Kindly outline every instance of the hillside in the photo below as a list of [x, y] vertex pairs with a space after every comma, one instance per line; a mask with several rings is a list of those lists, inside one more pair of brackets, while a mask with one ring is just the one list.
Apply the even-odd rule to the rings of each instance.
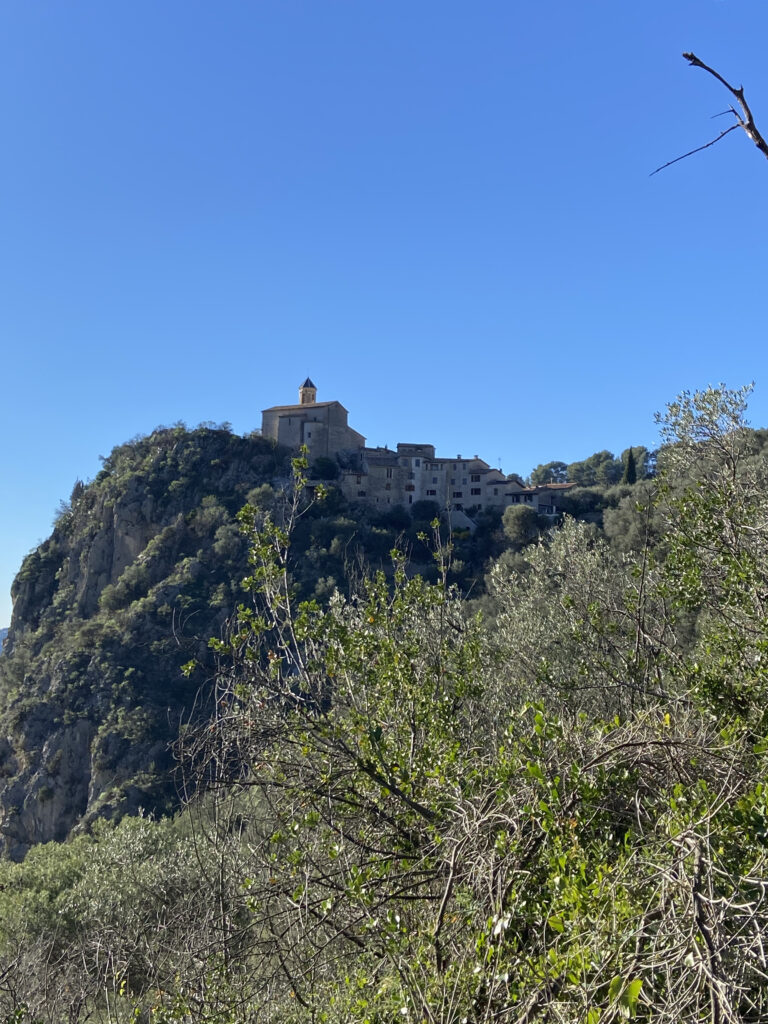
[[[34, 844], [63, 839], [100, 817], [117, 818], [139, 811], [166, 813], [180, 806], [180, 782], [172, 749], [181, 729], [210, 713], [207, 694], [215, 663], [207, 642], [220, 635], [244, 594], [240, 583], [247, 572], [247, 545], [235, 517], [247, 500], [262, 508], [278, 508], [291, 479], [290, 452], [259, 436], [237, 437], [224, 428], [162, 428], [114, 449], [92, 483], [76, 483], [69, 501], [62, 503], [51, 537], [26, 557], [13, 584], [14, 613], [0, 662], [0, 852], [18, 860]], [[291, 576], [299, 597], [324, 600], [360, 574], [362, 566], [390, 568], [390, 550], [397, 544], [408, 551], [415, 569], [433, 579], [437, 570], [425, 535], [439, 510], [432, 502], [416, 502], [412, 517], [399, 506], [382, 511], [350, 504], [331, 485], [324, 499], [308, 507], [295, 526], [291, 551]], [[481, 517], [474, 535], [456, 535], [452, 578], [478, 592], [486, 561], [504, 548], [500, 515]], [[187, 677], [180, 668], [193, 659], [198, 667]]]
[[[236, 517], [245, 502], [279, 513], [282, 490], [290, 486], [290, 453], [260, 436], [239, 437], [222, 428], [162, 428], [114, 449], [94, 482], [75, 485], [69, 502], [62, 503], [51, 537], [27, 556], [13, 585], [14, 615], [0, 659], [0, 852], [18, 860], [32, 845], [66, 838], [100, 817], [117, 819], [140, 810], [165, 814], [181, 807], [179, 768], [173, 750], [181, 730], [209, 716], [210, 682], [217, 667], [208, 640], [222, 635], [244, 594], [241, 583], [248, 571], [248, 549]], [[324, 499], [310, 504], [294, 524], [289, 555], [290, 579], [298, 597], [326, 602], [336, 590], [349, 595], [365, 572], [381, 568], [392, 579], [390, 552], [395, 546], [406, 552], [409, 570], [434, 583], [439, 577], [432, 546], [437, 542], [449, 558], [448, 577], [491, 622], [498, 615], [498, 602], [486, 577], [492, 565], [526, 575], [531, 567], [527, 549], [552, 528], [552, 521], [522, 506], [476, 517], [476, 531], [434, 534], [430, 523], [440, 511], [433, 502], [415, 502], [410, 511], [351, 504], [330, 484]], [[563, 499], [566, 512], [591, 524], [621, 559], [662, 539], [663, 527], [658, 511], [645, 514], [654, 481], [618, 484], [577, 487]], [[766, 431], [749, 432], [747, 465], [764, 458]], [[192, 660], [197, 668], [188, 676], [180, 670]], [[676, 488], [688, 478], [678, 470]]]
[[[117, 819], [140, 810], [165, 814], [180, 807], [180, 784], [173, 748], [181, 728], [208, 716], [209, 681], [216, 670], [208, 639], [221, 635], [243, 595], [241, 582], [247, 571], [247, 545], [235, 517], [247, 500], [259, 507], [278, 509], [291, 476], [290, 453], [261, 436], [237, 437], [225, 429], [207, 426], [192, 430], [165, 427], [115, 448], [92, 483], [76, 483], [69, 502], [62, 502], [51, 537], [26, 557], [13, 586], [14, 614], [0, 661], [0, 852], [18, 860], [32, 845], [66, 838], [100, 817]], [[418, 501], [409, 509], [351, 504], [330, 484], [323, 499], [307, 507], [294, 526], [290, 556], [291, 579], [299, 597], [325, 602], [337, 588], [346, 593], [363, 572], [379, 568], [392, 575], [390, 552], [395, 546], [406, 552], [411, 568], [432, 582], [438, 577], [432, 544], [449, 544], [445, 528], [437, 539], [430, 524], [440, 510], [434, 502]], [[484, 573], [500, 555], [508, 566], [520, 566], [521, 551], [551, 526], [551, 520], [519, 507], [477, 515], [475, 532], [457, 531], [451, 536], [449, 579], [492, 617], [494, 602], [485, 594]], [[631, 486], [575, 490], [567, 502], [570, 513], [601, 524], [621, 548], [638, 535], [633, 509], [637, 496]], [[186, 677], [180, 668], [194, 659], [197, 669]]]
[[[241, 535], [231, 534], [224, 489], [211, 495], [211, 453], [228, 450], [241, 475], [283, 471], [279, 452], [216, 432], [144, 439], [112, 458], [105, 477], [80, 491], [19, 585], [30, 627], [15, 623], [11, 664], [27, 652], [26, 703], [12, 693], [3, 718], [6, 732], [17, 718], [7, 791], [25, 786], [44, 804], [61, 801], [62, 779], [74, 780], [79, 739], [98, 803], [85, 794], [81, 821], [163, 795], [151, 756], [165, 757], [158, 722], [172, 705], [191, 717], [179, 660], [193, 652], [201, 662], [202, 694], [216, 686], [209, 717], [202, 698], [184, 734], [185, 777], [200, 784], [178, 815], [95, 822], [67, 843], [35, 844], [21, 864], [0, 861], [0, 1019], [24, 1022], [105, 1020], [200, 1024], [365, 1024], [396, 1020], [483, 1024], [496, 1021], [685, 1024], [768, 1020], [764, 940], [768, 927], [768, 711], [768, 456], [764, 434], [743, 427], [744, 393], [708, 390], [673, 402], [663, 423], [662, 476], [618, 495], [582, 494], [586, 522], [570, 518], [546, 529], [510, 508], [502, 521], [509, 548], [489, 566], [480, 602], [451, 584], [443, 540], [437, 552], [442, 569], [432, 583], [395, 553], [388, 570], [362, 572], [357, 556], [347, 562], [347, 581], [326, 600], [295, 601], [297, 591], [326, 594], [340, 549], [353, 550], [356, 536], [387, 540], [395, 526], [372, 522], [334, 497], [308, 507], [303, 490], [278, 524], [275, 488], [257, 483], [242, 517], [250, 545], [246, 575], [228, 593], [246, 598], [218, 649], [213, 675], [204, 642], [181, 616], [168, 650], [161, 601], [214, 625], [226, 602], [205, 614], [201, 594], [216, 602], [217, 545], [229, 540], [226, 571], [242, 573]], [[151, 493], [171, 450], [196, 467], [178, 488], [193, 503], [174, 532], [156, 515], [154, 534], [120, 572], [123, 527], [110, 534], [106, 522], [138, 524], [126, 511]], [[101, 594], [91, 607], [86, 583], [92, 559]], [[153, 676], [146, 645], [154, 646], [167, 674]], [[37, 824], [32, 796], [21, 805], [26, 827]], [[109, 796], [102, 763], [116, 751]], [[147, 459], [154, 467], [139, 485], [130, 481]]]
[[[208, 640], [221, 635], [244, 594], [241, 583], [248, 570], [247, 544], [235, 517], [246, 502], [278, 512], [291, 476], [290, 452], [259, 436], [239, 437], [220, 427], [157, 429], [113, 450], [94, 482], [75, 485], [70, 500], [62, 503], [51, 537], [26, 557], [13, 586], [14, 616], [0, 659], [0, 853], [19, 860], [32, 845], [66, 838], [100, 817], [117, 819], [140, 810], [163, 814], [181, 807], [181, 782], [173, 749], [181, 729], [207, 718], [215, 662]], [[492, 621], [499, 608], [485, 578], [492, 564], [526, 574], [526, 549], [552, 528], [552, 520], [521, 506], [476, 516], [476, 530], [434, 534], [431, 523], [440, 510], [434, 502], [418, 501], [410, 509], [353, 505], [330, 483], [322, 500], [310, 504], [294, 524], [289, 557], [290, 577], [298, 597], [326, 602], [336, 590], [348, 595], [364, 573], [381, 568], [392, 579], [391, 550], [397, 547], [406, 553], [410, 573], [436, 582], [435, 542], [449, 558], [448, 578]], [[594, 525], [620, 557], [660, 536], [660, 520], [637, 512], [648, 499], [652, 481], [616, 485], [607, 478], [605, 486], [577, 487], [562, 499], [565, 511]], [[762, 453], [767, 434], [753, 431], [750, 448]], [[197, 668], [188, 676], [180, 669], [192, 660]]]
[[[233, 517], [252, 489], [289, 472], [286, 453], [258, 436], [240, 438], [223, 429], [161, 429], [115, 449], [92, 484], [76, 483], [70, 502], [62, 505], [51, 537], [27, 556], [13, 585], [14, 614], [0, 663], [0, 848], [17, 859], [33, 843], [64, 838], [76, 824], [138, 810], [165, 811], [178, 803], [170, 746], [182, 722], [196, 713], [195, 698], [213, 666], [206, 642], [220, 631], [240, 597], [238, 584], [245, 567], [245, 546]], [[187, 680], [179, 667], [193, 657], [201, 667]]]

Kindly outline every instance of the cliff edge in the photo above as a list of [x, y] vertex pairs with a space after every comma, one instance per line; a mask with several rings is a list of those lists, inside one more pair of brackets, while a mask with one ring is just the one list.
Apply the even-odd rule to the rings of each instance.
[[[93, 483], [76, 483], [70, 501], [62, 505], [51, 537], [27, 556], [13, 585], [14, 613], [0, 659], [0, 852], [19, 860], [33, 843], [62, 839], [97, 816], [109, 817], [144, 810], [164, 812], [178, 805], [171, 747], [182, 723], [205, 710], [205, 684], [213, 667], [206, 642], [221, 629], [242, 596], [238, 586], [247, 565], [246, 546], [234, 518], [252, 489], [287, 473], [286, 452], [259, 436], [239, 437], [222, 428], [162, 428], [113, 450]], [[193, 657], [200, 667], [187, 679], [180, 668]]]

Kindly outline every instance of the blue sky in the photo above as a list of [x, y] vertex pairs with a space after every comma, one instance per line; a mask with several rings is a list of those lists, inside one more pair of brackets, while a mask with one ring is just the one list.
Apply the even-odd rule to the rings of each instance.
[[322, 399], [339, 399], [370, 444], [430, 440], [444, 453], [478, 454], [507, 471], [527, 474], [536, 463], [656, 442], [653, 413], [684, 388], [757, 381], [750, 419], [768, 425], [768, 356], [760, 323], [768, 250], [768, 164], [741, 133], [651, 178], [654, 167], [717, 135], [729, 97], [708, 75], [686, 66], [680, 51], [692, 50], [745, 90], [759, 125], [768, 132], [768, 5], [762, 0], [650, 0], [646, 2], [466, 0], [5, 0], [0, 7], [1, 230], [0, 275], [2, 494], [0, 505], [0, 626], [10, 621], [9, 586], [24, 554], [48, 535], [56, 507], [78, 478], [92, 478], [111, 447], [160, 424], [228, 420], [239, 433], [259, 425], [262, 407], [295, 400], [297, 385], [310, 374]]

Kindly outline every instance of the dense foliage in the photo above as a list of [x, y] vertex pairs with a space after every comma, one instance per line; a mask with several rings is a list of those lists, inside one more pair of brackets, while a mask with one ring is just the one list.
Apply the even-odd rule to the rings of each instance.
[[[182, 722], [204, 719], [211, 710], [200, 696], [216, 667], [207, 640], [220, 634], [242, 598], [248, 546], [234, 516], [247, 500], [264, 512], [279, 508], [292, 485], [289, 453], [259, 436], [237, 437], [226, 428], [204, 425], [192, 431], [180, 426], [159, 429], [113, 450], [94, 482], [76, 483], [69, 501], [61, 504], [51, 537], [28, 555], [14, 584], [14, 620], [0, 665], [0, 848], [19, 859], [33, 843], [63, 838], [97, 818], [147, 811], [169, 813], [181, 805], [171, 748]], [[412, 516], [399, 507], [382, 511], [349, 505], [331, 485], [323, 502], [312, 505], [295, 525], [290, 572], [299, 595], [326, 600], [337, 587], [346, 592], [362, 566], [384, 567], [391, 574], [389, 552], [396, 543], [409, 551], [414, 568], [434, 577], [431, 552], [420, 537], [438, 510], [431, 502], [416, 503]], [[484, 517], [474, 536], [457, 537], [453, 574], [468, 587], [482, 575], [486, 559], [504, 545], [498, 517]], [[186, 678], [180, 668], [194, 657], [197, 671]]]
[[357, 572], [349, 585], [303, 601], [295, 538], [315, 532], [328, 514], [301, 505], [301, 487], [287, 503], [260, 489], [238, 517], [250, 550], [245, 602], [214, 649], [219, 664], [211, 692], [212, 717], [185, 732], [179, 749], [191, 802], [177, 818], [106, 823], [67, 844], [35, 847], [23, 863], [0, 869], [0, 1006], [8, 1021], [282, 1022], [557, 1022], [599, 1024], [629, 1019], [666, 1024], [756, 1024], [768, 1019], [768, 870], [767, 706], [768, 464], [763, 435], [743, 426], [745, 392], [709, 391], [680, 397], [663, 418], [662, 474], [657, 480], [616, 483], [600, 492], [584, 522], [569, 517], [555, 530], [509, 515], [497, 529], [513, 544], [489, 569], [485, 596], [469, 601], [451, 579], [451, 540], [428, 526], [414, 542], [435, 549], [434, 575], [414, 574], [396, 551], [387, 571]]

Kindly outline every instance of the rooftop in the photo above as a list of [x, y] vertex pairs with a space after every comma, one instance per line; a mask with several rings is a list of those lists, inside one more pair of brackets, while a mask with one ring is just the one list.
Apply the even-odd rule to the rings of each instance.
[[304, 411], [311, 409], [334, 406], [338, 406], [347, 411], [338, 401], [327, 401], [323, 402], [318, 402], [275, 406], [262, 410], [264, 412], [297, 410]]

